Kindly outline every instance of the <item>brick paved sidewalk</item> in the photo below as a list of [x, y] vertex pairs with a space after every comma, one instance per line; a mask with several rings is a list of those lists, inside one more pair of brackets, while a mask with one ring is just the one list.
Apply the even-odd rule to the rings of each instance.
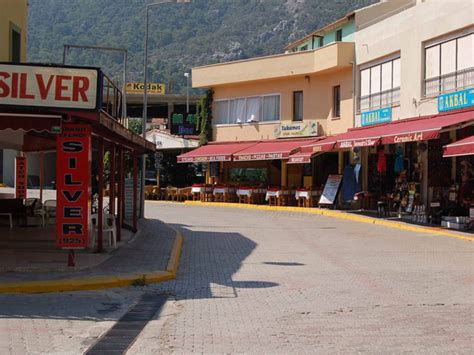
[[163, 223], [157, 220], [142, 220], [139, 226], [140, 230], [140, 234], [136, 240], [115, 251], [109, 259], [96, 267], [90, 269], [79, 271], [53, 272], [12, 272], [0, 273], [0, 283], [43, 280], [71, 279], [76, 279], [94, 276], [109, 276], [130, 273], [146, 273], [154, 271], [165, 271], [168, 262], [175, 238], [175, 232]]

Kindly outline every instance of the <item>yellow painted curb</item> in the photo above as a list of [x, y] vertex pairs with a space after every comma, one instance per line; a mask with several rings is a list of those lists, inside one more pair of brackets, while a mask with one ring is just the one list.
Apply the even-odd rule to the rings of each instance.
[[282, 211], [304, 213], [319, 215], [365, 223], [377, 225], [409, 231], [427, 234], [436, 235], [460, 239], [465, 241], [474, 242], [474, 237], [463, 236], [457, 233], [439, 229], [438, 228], [418, 226], [406, 224], [394, 221], [389, 221], [372, 217], [351, 214], [347, 212], [314, 208], [291, 207], [277, 206], [253, 205], [247, 204], [225, 203], [190, 201], [185, 201], [185, 204], [192, 205], [239, 208], [272, 211]]
[[138, 273], [96, 277], [72, 279], [64, 279], [39, 281], [12, 282], [0, 284], [0, 293], [29, 293], [27, 294], [62, 292], [95, 290], [113, 288], [132, 286], [140, 286], [172, 280], [176, 278], [179, 262], [184, 240], [181, 232], [173, 227], [169, 226], [175, 233], [175, 240], [166, 271], [158, 271], [142, 274]]

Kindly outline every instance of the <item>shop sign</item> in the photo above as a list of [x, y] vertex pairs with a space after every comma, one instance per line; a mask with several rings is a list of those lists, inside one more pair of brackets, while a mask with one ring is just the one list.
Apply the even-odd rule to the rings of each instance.
[[321, 196], [319, 202], [319, 204], [334, 204], [335, 200], [337, 196], [342, 179], [342, 175], [329, 175], [325, 185]]
[[369, 138], [365, 139], [359, 140], [353, 140], [338, 142], [337, 145], [338, 148], [348, 148], [363, 147], [367, 147], [376, 145], [378, 143], [379, 139]]
[[[134, 178], [126, 178], [124, 186], [125, 193], [124, 198], [125, 196], [124, 203], [124, 217], [125, 221], [132, 223], [133, 221], [133, 210], [134, 204], [133, 200], [134, 192]], [[137, 180], [137, 192], [135, 205], [137, 210], [137, 216], [139, 215], [140, 203], [140, 196], [141, 186], [140, 171]]]
[[288, 163], [293, 164], [311, 163], [311, 156], [301, 156], [297, 157], [290, 157]]
[[90, 110], [98, 108], [98, 78], [99, 74], [98, 70], [92, 69], [68, 68], [41, 66], [19, 65], [0, 64], [0, 105], [25, 106], [76, 109], [86, 109]]
[[438, 111], [440, 112], [474, 106], [474, 89], [470, 88], [472, 89], [467, 89], [438, 96]]
[[384, 108], [382, 109], [374, 110], [361, 113], [361, 126], [365, 126], [382, 123], [390, 122], [392, 118], [392, 109], [390, 108]]
[[[165, 94], [165, 84], [159, 83], [147, 83], [147, 94], [152, 95], [161, 95]], [[142, 82], [129, 82], [126, 86], [126, 93], [129, 94], [143, 94], [144, 92], [144, 83]]]
[[18, 199], [27, 199], [27, 161], [26, 157], [18, 156], [16, 159], [16, 172], [15, 177], [16, 175], [15, 186], [15, 197]]
[[318, 136], [318, 125], [317, 121], [303, 121], [301, 122], [283, 123], [275, 128], [275, 132], [274, 133], [275, 137], [280, 138], [300, 137], [313, 136]]
[[399, 143], [403, 143], [414, 142], [432, 139], [437, 138], [435, 137], [439, 135], [439, 131], [434, 131], [436, 132], [426, 132], [430, 134], [429, 135], [429, 136], [424, 135], [424, 132], [418, 132], [399, 135], [396, 135], [392, 137], [386, 137], [383, 142], [384, 144]]
[[288, 158], [282, 153], [264, 153], [262, 154], [258, 154], [240, 155], [234, 156], [234, 160], [237, 161], [245, 161], [266, 160], [278, 160]]
[[231, 161], [231, 156], [229, 155], [220, 155], [218, 156], [212, 156], [192, 157], [186, 157], [178, 158], [178, 161], [182, 163], [191, 163], [214, 162], [227, 161]]
[[195, 135], [199, 134], [198, 129], [197, 119], [197, 115], [193, 114], [183, 114], [173, 113], [171, 119], [171, 126], [170, 130], [172, 134], [184, 136], [185, 135]]
[[89, 125], [64, 124], [62, 132], [57, 138], [57, 209], [56, 213], [57, 243], [58, 247], [65, 249], [77, 249], [88, 247], [89, 228], [89, 216], [91, 197], [91, 133]]

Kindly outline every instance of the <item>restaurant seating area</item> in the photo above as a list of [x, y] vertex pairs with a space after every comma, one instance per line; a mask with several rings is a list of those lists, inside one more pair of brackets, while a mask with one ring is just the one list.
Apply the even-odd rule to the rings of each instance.
[[189, 187], [180, 188], [169, 186], [165, 188], [151, 187], [147, 185], [146, 194], [146, 198], [150, 200], [159, 200], [181, 202], [188, 200], [206, 202], [238, 203], [243, 204], [251, 204], [277, 206], [294, 206], [310, 208], [318, 206], [318, 202], [322, 191], [311, 187], [291, 188], [276, 186], [250, 185], [220, 184], [195, 184]]

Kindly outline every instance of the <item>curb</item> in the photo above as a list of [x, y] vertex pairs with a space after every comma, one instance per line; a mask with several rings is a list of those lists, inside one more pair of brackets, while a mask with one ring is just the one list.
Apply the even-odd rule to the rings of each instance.
[[175, 239], [166, 271], [158, 271], [147, 273], [133, 273], [109, 276], [102, 276], [85, 278], [36, 281], [29, 281], [14, 283], [12, 282], [0, 284], [0, 294], [5, 293], [25, 293], [29, 294], [80, 291], [85, 291], [132, 286], [142, 286], [172, 280], [176, 278], [177, 273], [184, 240], [181, 232], [175, 228], [168, 225], [175, 233]]
[[465, 236], [457, 233], [448, 231], [433, 227], [427, 227], [411, 225], [393, 221], [389, 221], [376, 218], [351, 214], [346, 212], [331, 210], [313, 208], [291, 207], [255, 205], [229, 203], [192, 201], [185, 201], [184, 203], [188, 205], [194, 205], [220, 207], [233, 208], [238, 208], [258, 210], [269, 211], [279, 211], [294, 212], [312, 214], [348, 220], [363, 223], [378, 225], [386, 227], [427, 234], [436, 235], [459, 239], [471, 242], [474, 242], [474, 237]]

